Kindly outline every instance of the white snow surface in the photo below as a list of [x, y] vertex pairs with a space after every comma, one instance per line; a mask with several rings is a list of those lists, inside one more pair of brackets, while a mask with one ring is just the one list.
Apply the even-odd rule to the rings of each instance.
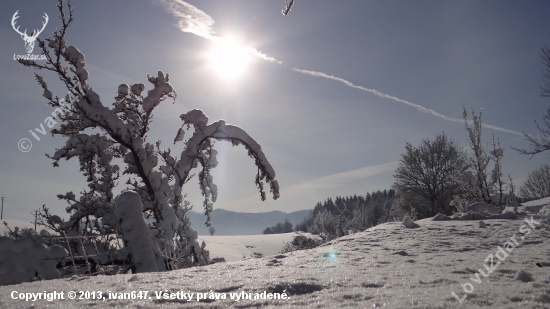
[[[198, 236], [198, 242], [204, 241], [206, 244], [206, 248], [209, 252], [210, 258], [222, 257], [228, 262], [232, 262], [241, 260], [244, 258], [277, 255], [286, 242], [291, 242], [298, 233], [284, 233], [282, 234], [252, 235], [226, 236]], [[311, 236], [311, 235], [304, 233], [306, 235]]]
[[[307, 308], [492, 308], [550, 308], [550, 207], [547, 200], [520, 207], [520, 212], [538, 208], [532, 219], [538, 223], [532, 230], [523, 217], [531, 218], [531, 213], [522, 213], [518, 219], [485, 219], [486, 228], [479, 228], [478, 220], [456, 220], [434, 221], [429, 218], [416, 221], [420, 228], [408, 229], [399, 222], [381, 224], [365, 231], [336, 239], [322, 246], [313, 249], [167, 272], [73, 278], [33, 282], [0, 287], [0, 308], [77, 308], [94, 307], [141, 308], [282, 308], [286, 307]], [[44, 300], [27, 301], [11, 298], [14, 292], [24, 293], [65, 292], [65, 299], [48, 302]], [[288, 293], [290, 299], [251, 299], [231, 300], [230, 293], [249, 293]], [[67, 299], [68, 291], [101, 291], [107, 299]], [[109, 300], [109, 293], [130, 293], [134, 291], [148, 291], [147, 299]], [[192, 299], [157, 299], [155, 292], [195, 293]], [[225, 294], [227, 299], [197, 301], [196, 293], [210, 293]], [[503, 246], [513, 235], [519, 243], [516, 248]], [[453, 291], [460, 298], [467, 296], [461, 304], [453, 295]], [[212, 250], [216, 244], [217, 237], [211, 240]], [[502, 247], [510, 250], [505, 258]], [[488, 257], [493, 257], [493, 269], [490, 273], [491, 261]], [[481, 269], [488, 277], [479, 274]]]
[[495, 206], [491, 205], [481, 202], [477, 202], [470, 205], [466, 208], [466, 212], [469, 211], [473, 211], [478, 213], [482, 213], [486, 212], [490, 214], [499, 214], [499, 210]]

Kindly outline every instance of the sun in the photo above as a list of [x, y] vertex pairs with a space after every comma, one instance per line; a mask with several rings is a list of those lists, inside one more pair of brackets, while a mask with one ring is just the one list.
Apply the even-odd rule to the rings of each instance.
[[218, 72], [221, 76], [228, 78], [232, 78], [240, 74], [245, 68], [250, 57], [246, 47], [232, 40], [223, 39], [218, 42], [210, 55], [212, 65]]

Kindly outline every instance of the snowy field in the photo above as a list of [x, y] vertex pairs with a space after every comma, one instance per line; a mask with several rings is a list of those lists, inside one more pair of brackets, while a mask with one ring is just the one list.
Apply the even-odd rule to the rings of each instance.
[[[479, 221], [433, 221], [426, 219], [416, 221], [420, 228], [408, 229], [396, 222], [379, 225], [366, 231], [340, 238], [314, 249], [257, 258], [253, 258], [170, 272], [88, 277], [35, 282], [0, 287], [0, 308], [105, 308], [109, 307], [132, 308], [282, 308], [286, 307], [315, 308], [514, 308], [550, 308], [550, 198], [528, 203], [519, 209], [526, 212], [517, 220], [485, 220], [486, 228], [480, 227]], [[249, 242], [253, 237], [240, 238], [215, 236], [202, 238], [209, 242], [212, 252], [236, 252], [232, 256], [249, 253], [238, 251], [237, 246], [252, 246], [251, 253], [263, 253], [262, 242]], [[64, 299], [49, 301], [41, 299], [30, 301], [12, 298], [26, 295], [21, 293], [47, 293], [63, 292]], [[106, 299], [67, 299], [69, 292], [88, 291], [91, 298], [100, 292]], [[287, 299], [253, 299], [264, 297], [263, 291], [266, 295], [288, 297]], [[138, 298], [145, 296], [145, 290], [147, 294], [144, 299], [114, 299], [122, 296]], [[252, 299], [242, 299], [243, 292], [247, 294]], [[223, 239], [229, 240], [225, 250]], [[511, 236], [518, 244], [514, 248]], [[193, 293], [189, 301], [187, 293]]]
[[[198, 237], [198, 243], [206, 242], [211, 258], [222, 257], [228, 262], [241, 260], [247, 258], [268, 256], [278, 254], [280, 250], [287, 242], [291, 242], [297, 233], [285, 233], [283, 234], [253, 235], [221, 236], [207, 236], [203, 235]], [[13, 231], [14, 227], [24, 228], [29, 228], [34, 229], [34, 224], [26, 221], [11, 220], [3, 220], [0, 225], [0, 236], [3, 236], [8, 230], [3, 223], [5, 221]], [[38, 232], [45, 227], [37, 225]], [[307, 232], [302, 234], [311, 237]]]
[[[206, 242], [206, 249], [210, 251], [210, 258], [223, 257], [227, 262], [231, 262], [241, 260], [245, 258], [269, 256], [279, 253], [281, 249], [287, 242], [291, 242], [297, 234], [295, 233], [286, 233], [282, 234], [254, 235], [232, 236], [198, 236], [198, 243]], [[312, 236], [306, 233], [303, 235]]]

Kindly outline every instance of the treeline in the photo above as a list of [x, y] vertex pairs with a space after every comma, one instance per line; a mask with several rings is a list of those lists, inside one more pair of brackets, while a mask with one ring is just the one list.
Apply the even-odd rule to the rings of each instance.
[[296, 231], [308, 232], [320, 236], [325, 241], [353, 233], [365, 230], [370, 227], [387, 221], [388, 210], [392, 207], [395, 196], [395, 191], [391, 188], [390, 190], [374, 191], [363, 196], [356, 195], [347, 197], [337, 197], [333, 200], [330, 198], [323, 202], [317, 203], [313, 211], [313, 217], [305, 219], [294, 227]]
[[368, 193], [364, 196], [355, 195], [346, 197], [329, 198], [323, 202], [318, 202], [314, 207], [311, 218], [306, 218], [292, 229], [292, 224], [287, 220], [274, 226], [265, 229], [263, 234], [286, 233], [294, 231], [308, 232], [320, 236], [323, 240], [327, 240], [346, 235], [352, 232], [362, 231], [377, 224], [388, 221], [388, 211], [391, 207], [395, 198], [395, 191], [391, 189], [381, 191], [379, 190]]
[[293, 232], [294, 230], [292, 223], [290, 223], [288, 218], [285, 218], [285, 219], [284, 223], [278, 223], [274, 226], [270, 227], [267, 227], [263, 232], [263, 234], [276, 234]]
[[[315, 216], [323, 211], [327, 211], [333, 215], [345, 215], [346, 218], [353, 219], [354, 213], [363, 208], [370, 208], [370, 225], [372, 226], [377, 224], [379, 220], [383, 215], [383, 206], [390, 207], [395, 196], [395, 191], [392, 189], [381, 191], [379, 190], [368, 193], [364, 196], [336, 197], [334, 201], [330, 198], [322, 203], [318, 202], [314, 208], [313, 212], [313, 216], [310, 221], [314, 221]], [[301, 231], [307, 231], [304, 229], [311, 225], [298, 224], [295, 229]], [[305, 219], [302, 223], [308, 222]]]

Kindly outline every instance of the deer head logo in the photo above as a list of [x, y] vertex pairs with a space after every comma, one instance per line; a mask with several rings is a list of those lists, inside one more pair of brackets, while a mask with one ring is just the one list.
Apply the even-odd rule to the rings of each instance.
[[40, 30], [33, 30], [33, 31], [29, 37], [26, 33], [27, 29], [23, 33], [19, 31], [19, 26], [15, 27], [17, 17], [19, 19], [18, 12], [17, 10], [13, 15], [12, 19], [11, 24], [13, 28], [17, 33], [21, 35], [22, 38], [25, 42], [25, 46], [27, 53], [31, 54], [34, 48], [35, 44], [35, 42], [37, 37], [44, 29], [48, 22], [49, 18], [47, 14], [45, 12], [45, 17], [44, 15], [45, 21], [43, 23], [42, 29]]

